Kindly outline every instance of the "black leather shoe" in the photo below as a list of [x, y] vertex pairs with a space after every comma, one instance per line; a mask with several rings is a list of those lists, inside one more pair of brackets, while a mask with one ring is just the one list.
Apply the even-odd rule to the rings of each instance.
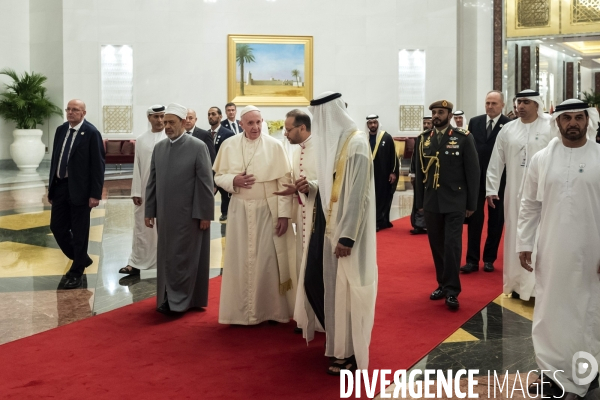
[[443, 290], [439, 288], [437, 289], [431, 293], [430, 298], [430, 300], [439, 300], [444, 298], [445, 296], [445, 294]]
[[450, 309], [452, 309], [454, 310], [459, 308], [459, 302], [456, 296], [448, 296], [445, 301], [446, 306]]
[[489, 262], [484, 262], [483, 271], [486, 272], [493, 272], [494, 270], [494, 268], [493, 263]]
[[68, 278], [63, 287], [65, 289], [74, 289], [78, 288], [82, 286], [82, 277], [68, 277]]
[[476, 272], [479, 270], [479, 266], [474, 264], [468, 263], [467, 264], [461, 267], [460, 270], [461, 272], [466, 273]]
[[422, 228], [416, 228], [409, 231], [411, 235], [426, 234], [427, 232], [427, 230]]
[[222, 221], [227, 221], [227, 216], [226, 214], [222, 214], [219, 219], [219, 221], [224, 222]]
[[167, 300], [166, 300], [155, 310], [163, 314], [167, 315], [171, 315], [172, 313], [170, 309], [169, 304]]
[[302, 332], [302, 328], [298, 327], [295, 327], [293, 332], [296, 334], [302, 334], [303, 330]]
[[519, 293], [518, 293], [514, 291], [511, 293], [511, 297], [515, 299], [520, 299], [520, 297]]

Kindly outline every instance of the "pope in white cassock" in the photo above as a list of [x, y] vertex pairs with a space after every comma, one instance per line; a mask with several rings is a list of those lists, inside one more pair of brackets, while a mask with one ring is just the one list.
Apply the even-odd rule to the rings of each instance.
[[543, 103], [538, 93], [528, 89], [518, 93], [516, 102], [519, 118], [504, 125], [498, 134], [487, 171], [486, 178], [486, 194], [488, 205], [492, 208], [496, 208], [492, 199], [499, 199], [498, 195], [502, 174], [506, 167], [506, 184], [503, 202], [504, 206], [505, 224], [503, 258], [503, 290], [505, 294], [511, 294], [526, 301], [531, 297], [535, 296], [535, 281], [532, 274], [528, 274], [521, 268], [519, 260], [515, 250], [518, 215], [524, 179], [527, 170], [532, 156], [545, 147], [551, 139], [549, 120], [550, 116], [543, 113]]
[[[525, 273], [536, 278], [536, 302], [534, 310], [532, 336], [538, 367], [544, 371], [544, 395], [563, 392], [552, 380], [556, 379], [568, 394], [566, 398], [583, 397], [589, 391], [598, 387], [598, 366], [600, 358], [600, 208], [600, 146], [595, 141], [599, 112], [582, 101], [573, 99], [560, 103], [552, 117], [553, 138], [547, 147], [532, 157], [524, 186], [518, 223], [517, 249]], [[537, 248], [537, 258], [534, 265], [531, 255]], [[539, 235], [536, 243], [538, 227]]]
[[247, 106], [241, 112], [240, 124], [244, 132], [223, 142], [213, 166], [217, 185], [232, 194], [229, 208], [219, 314], [219, 323], [226, 324], [253, 325], [266, 321], [288, 322], [293, 311], [296, 278], [293, 229], [288, 229], [289, 220], [292, 216], [292, 196], [277, 196], [275, 192], [286, 190], [285, 184], [291, 184], [291, 167], [281, 142], [261, 132], [263, 122], [260, 110], [253, 106]]
[[341, 370], [368, 369], [369, 348], [373, 324], [377, 289], [376, 242], [375, 231], [375, 194], [373, 166], [370, 147], [365, 133], [359, 131], [356, 124], [347, 113], [345, 103], [339, 93], [325, 92], [312, 101], [309, 110], [313, 115], [312, 133], [317, 163], [318, 193], [315, 197], [315, 221], [309, 243], [304, 281], [304, 291], [299, 290], [295, 315], [307, 340], [312, 339], [314, 333], [311, 316], [313, 312], [326, 330], [326, 356], [333, 357], [327, 372], [333, 375], [339, 375]]
[[157, 230], [146, 228], [144, 218], [145, 209], [143, 202], [146, 192], [146, 187], [150, 173], [151, 160], [155, 144], [167, 137], [164, 130], [165, 105], [155, 105], [146, 110], [147, 118], [151, 125], [151, 129], [136, 138], [136, 145], [132, 180], [131, 195], [134, 205], [134, 225], [132, 245], [132, 249], [127, 266], [120, 269], [119, 273], [131, 275], [140, 275], [140, 270], [155, 269], [157, 261]]

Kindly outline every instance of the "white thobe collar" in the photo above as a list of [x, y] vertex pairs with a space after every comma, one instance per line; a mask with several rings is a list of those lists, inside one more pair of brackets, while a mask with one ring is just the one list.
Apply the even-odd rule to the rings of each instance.
[[185, 134], [185, 132], [178, 137], [179, 138], [173, 139], [175, 140], [170, 139], [171, 144], [173, 144], [182, 138]]

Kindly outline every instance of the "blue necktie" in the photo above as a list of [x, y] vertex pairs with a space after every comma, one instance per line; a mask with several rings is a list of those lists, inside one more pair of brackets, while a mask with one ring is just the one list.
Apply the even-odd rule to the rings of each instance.
[[58, 173], [59, 178], [63, 179], [65, 177], [67, 169], [69, 155], [74, 136], [75, 129], [71, 128], [70, 130], [69, 128], [69, 136], [63, 152], [59, 168], [59, 175]]

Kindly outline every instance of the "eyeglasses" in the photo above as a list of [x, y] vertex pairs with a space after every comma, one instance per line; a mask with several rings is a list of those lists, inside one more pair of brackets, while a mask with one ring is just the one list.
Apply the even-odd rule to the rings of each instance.
[[75, 113], [83, 111], [83, 110], [76, 108], [66, 108], [65, 111], [66, 112], [68, 113], [71, 112]]
[[297, 126], [293, 126], [293, 128], [289, 130], [285, 129], [285, 132], [289, 134], [291, 132], [295, 129], [303, 125], [299, 125]]

